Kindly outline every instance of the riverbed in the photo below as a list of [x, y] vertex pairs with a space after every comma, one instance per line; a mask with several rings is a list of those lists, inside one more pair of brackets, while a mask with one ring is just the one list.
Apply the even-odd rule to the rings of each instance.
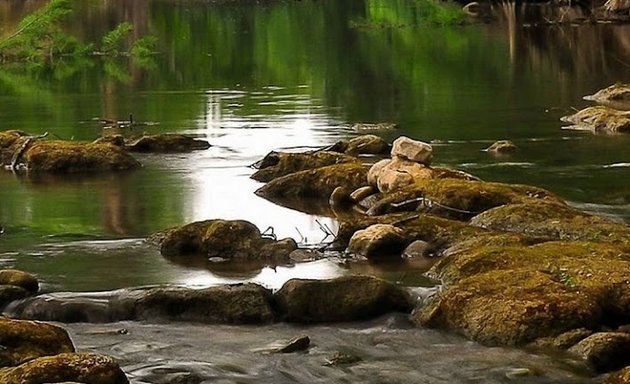
[[[490, 181], [530, 184], [545, 187], [579, 208], [630, 223], [630, 137], [565, 130], [558, 118], [590, 104], [581, 98], [617, 81], [630, 82], [630, 25], [601, 24], [532, 25], [532, 10], [495, 9], [493, 21], [446, 28], [422, 19], [414, 2], [373, 0], [280, 2], [240, 5], [166, 1], [77, 1], [72, 23], [75, 33], [89, 41], [123, 20], [133, 22], [137, 35], [156, 35], [160, 52], [144, 64], [126, 58], [98, 59], [88, 64], [71, 62], [50, 71], [0, 69], [0, 130], [13, 129], [69, 140], [93, 140], [110, 130], [98, 122], [102, 119], [135, 121], [126, 134], [178, 132], [207, 140], [213, 145], [209, 150], [182, 154], [138, 155], [143, 169], [115, 174], [61, 176], [0, 173], [0, 222], [6, 231], [0, 238], [0, 267], [24, 269], [40, 277], [43, 291], [90, 292], [151, 285], [179, 285], [196, 287], [252, 281], [276, 290], [291, 277], [328, 278], [350, 273], [369, 273], [409, 287], [435, 285], [422, 276], [423, 266], [358, 263], [350, 265], [335, 257], [294, 266], [192, 265], [166, 260], [144, 238], [156, 231], [208, 218], [244, 219], [308, 247], [331, 240], [324, 229], [337, 230], [335, 217], [310, 215], [275, 205], [253, 194], [262, 184], [250, 179], [253, 164], [271, 150], [321, 147], [365, 133], [352, 128], [357, 122], [391, 122], [398, 125], [394, 131], [372, 132], [391, 140], [403, 134], [433, 144], [434, 164], [460, 169]], [[587, 375], [558, 358], [512, 350], [488, 349], [455, 337], [424, 329], [390, 329], [378, 323], [306, 329], [317, 345], [310, 353], [287, 357], [250, 352], [266, 342], [293, 337], [296, 330], [284, 324], [257, 328], [174, 325], [114, 324], [106, 327], [132, 330], [123, 338], [84, 334], [95, 325], [82, 324], [69, 326], [79, 347], [118, 356], [135, 383], [156, 382], [159, 372], [201, 372], [199, 377], [234, 382], [511, 382], [588, 382]], [[323, 356], [343, 344], [352, 347], [354, 341], [365, 362], [343, 370], [320, 367]], [[44, 2], [0, 2], [0, 34], [6, 34], [19, 18]], [[494, 157], [482, 150], [499, 139], [510, 139], [520, 148], [512, 156]], [[509, 380], [509, 370], [524, 367], [541, 374]], [[383, 332], [385, 352], [369, 343]], [[145, 353], [147, 340], [157, 340], [165, 338]]]

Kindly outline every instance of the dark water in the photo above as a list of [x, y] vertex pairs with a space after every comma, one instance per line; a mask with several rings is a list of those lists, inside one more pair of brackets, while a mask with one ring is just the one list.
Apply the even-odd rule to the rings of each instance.
[[[311, 216], [272, 204], [252, 194], [261, 184], [249, 179], [250, 165], [271, 150], [299, 146], [321, 146], [359, 134], [350, 128], [353, 122], [395, 122], [400, 129], [382, 134], [390, 140], [402, 134], [434, 143], [436, 164], [463, 169], [487, 180], [532, 184], [546, 187], [581, 208], [630, 221], [630, 135], [598, 135], [561, 129], [560, 117], [590, 104], [581, 98], [615, 82], [630, 82], [630, 25], [601, 24], [537, 26], [533, 22], [558, 17], [558, 12], [538, 7], [494, 6], [492, 22], [442, 28], [425, 19], [418, 4], [407, 0], [292, 1], [263, 4], [211, 4], [201, 1], [77, 1], [71, 27], [84, 41], [92, 41], [123, 20], [133, 22], [136, 35], [152, 34], [158, 38], [160, 53], [147, 62], [137, 62], [127, 58], [65, 59], [52, 68], [0, 66], [0, 130], [15, 129], [67, 139], [92, 140], [104, 133], [94, 118], [126, 119], [131, 113], [141, 125], [135, 131], [185, 133], [209, 140], [212, 149], [189, 154], [137, 156], [145, 167], [134, 172], [88, 176], [17, 175], [0, 171], [0, 222], [7, 231], [0, 239], [0, 267], [18, 267], [38, 274], [47, 291], [92, 291], [153, 284], [207, 285], [252, 280], [276, 289], [290, 277], [328, 277], [357, 272], [374, 274], [407, 285], [427, 285], [412, 266], [343, 265], [331, 259], [290, 267], [267, 268], [182, 265], [163, 259], [156, 249], [142, 241], [149, 233], [169, 227], [208, 218], [243, 219], [310, 245], [325, 238], [320, 225], [337, 228], [334, 218]], [[462, 342], [448, 350], [454, 357], [418, 380], [403, 380], [426, 365], [412, 359], [396, 366], [385, 356], [381, 366], [346, 370], [347, 375], [383, 382], [528, 382], [504, 375], [512, 363], [477, 351], [456, 353]], [[20, 17], [42, 5], [44, 1], [0, 1], [0, 36], [10, 34]], [[534, 376], [530, 382], [580, 382], [582, 375], [558, 366], [558, 361], [540, 357], [549, 376]], [[502, 158], [491, 157], [481, 150], [500, 139], [511, 139], [521, 148], [516, 155]], [[301, 382], [350, 382], [354, 380], [319, 369], [298, 375]], [[138, 384], [154, 373], [151, 365], [133, 364], [131, 351], [120, 352], [129, 371], [138, 372]], [[266, 382], [292, 382], [290, 378], [245, 372], [223, 382], [252, 382], [256, 377]], [[381, 380], [371, 377], [375, 370], [391, 372], [394, 366], [407, 371]], [[301, 365], [298, 357], [287, 365], [286, 372]], [[98, 350], [114, 353], [116, 343]], [[528, 360], [531, 355], [517, 353], [515, 359]], [[570, 10], [567, 17], [579, 17], [579, 11]], [[283, 359], [274, 359], [277, 368], [284, 365]], [[244, 357], [234, 351], [234, 362]], [[457, 374], [446, 374], [455, 365]]]

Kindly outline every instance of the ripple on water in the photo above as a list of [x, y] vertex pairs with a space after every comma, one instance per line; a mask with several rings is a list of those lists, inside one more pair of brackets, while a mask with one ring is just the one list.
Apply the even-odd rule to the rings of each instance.
[[[100, 330], [107, 326], [113, 330], [123, 327], [128, 330], [128, 334], [114, 334], [103, 332], [90, 332], [96, 325], [70, 323], [67, 327], [79, 349], [109, 354], [118, 359], [133, 384], [210, 383], [434, 383], [482, 383], [487, 384], [522, 383], [592, 383], [596, 382], [579, 362], [568, 356], [535, 355], [513, 348], [488, 348], [455, 336], [433, 330], [410, 327], [404, 315], [390, 315], [368, 322], [347, 324], [306, 326], [283, 324], [260, 326], [238, 326], [175, 324], [152, 325], [137, 323], [119, 323], [97, 326]], [[260, 349], [279, 340], [288, 340], [303, 333], [311, 338], [311, 347], [305, 352], [286, 354], [264, 352]], [[354, 363], [328, 367], [326, 363], [336, 351], [358, 357]]]

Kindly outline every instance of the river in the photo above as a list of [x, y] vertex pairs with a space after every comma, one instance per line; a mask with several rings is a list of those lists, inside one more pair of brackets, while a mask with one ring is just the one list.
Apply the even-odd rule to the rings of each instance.
[[[157, 38], [159, 53], [145, 63], [126, 58], [99, 58], [85, 62], [68, 59], [54, 67], [0, 68], [0, 130], [15, 129], [62, 139], [93, 140], [104, 133], [98, 119], [126, 120], [132, 114], [136, 132], [178, 132], [206, 139], [213, 145], [209, 150], [187, 154], [139, 155], [144, 168], [132, 172], [87, 176], [18, 175], [0, 172], [0, 222], [6, 230], [0, 239], [0, 267], [22, 268], [39, 276], [44, 291], [103, 291], [147, 285], [183, 285], [195, 287], [252, 280], [275, 290], [291, 277], [327, 278], [349, 273], [369, 273], [409, 286], [431, 285], [414, 266], [347, 265], [331, 259], [289, 267], [268, 268], [178, 264], [165, 259], [142, 239], [155, 231], [207, 218], [244, 219], [308, 245], [325, 240], [321, 225], [337, 230], [335, 218], [308, 215], [272, 204], [252, 194], [261, 184], [249, 179], [252, 164], [273, 149], [324, 146], [359, 134], [351, 128], [355, 122], [394, 122], [399, 128], [382, 134], [389, 141], [402, 134], [434, 144], [435, 164], [461, 169], [487, 180], [538, 185], [553, 191], [577, 207], [628, 222], [630, 214], [630, 135], [600, 135], [563, 129], [560, 117], [590, 104], [581, 97], [616, 82], [630, 82], [630, 25], [586, 24], [536, 25], [533, 21], [560, 16], [540, 7], [494, 6], [492, 21], [452, 27], [441, 26], [424, 17], [419, 3], [410, 0], [284, 1], [261, 4], [243, 4], [161, 0], [109, 1], [76, 1], [71, 23], [73, 32], [85, 41], [91, 41], [124, 20], [134, 24], [134, 36], [150, 34]], [[44, 1], [0, 1], [0, 36], [10, 33], [21, 16], [42, 5]], [[520, 149], [511, 157], [490, 157], [483, 149], [499, 139], [511, 139]], [[532, 382], [566, 382], [584, 380], [578, 373], [561, 378], [553, 375], [531, 377]], [[443, 382], [495, 382], [468, 372]], [[455, 347], [447, 352], [465, 360], [468, 352]], [[416, 331], [417, 341], [421, 345], [425, 331]], [[461, 363], [456, 360], [444, 362], [446, 368]], [[497, 357], [495, 366], [510, 365]], [[264, 375], [264, 382], [282, 382]], [[425, 378], [416, 382], [438, 382]]]

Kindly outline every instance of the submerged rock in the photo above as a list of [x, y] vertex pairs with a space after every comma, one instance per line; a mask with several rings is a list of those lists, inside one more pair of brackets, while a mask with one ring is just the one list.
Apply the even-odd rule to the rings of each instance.
[[66, 331], [59, 327], [49, 324], [32, 321], [7, 319], [9, 318], [0, 317], [0, 338], [2, 345], [0, 349], [0, 367], [6, 367], [15, 366], [39, 357], [55, 355], [67, 352], [74, 352], [74, 347]]
[[316, 151], [300, 153], [278, 152], [272, 151], [263, 158], [258, 164], [259, 170], [251, 176], [252, 179], [263, 182], [268, 182], [276, 178], [297, 172], [337, 164], [353, 162], [358, 160], [354, 157], [335, 152], [327, 151]]
[[307, 335], [304, 335], [293, 338], [282, 346], [273, 351], [279, 353], [292, 353], [307, 350], [310, 345], [310, 339]]
[[489, 147], [485, 149], [486, 152], [494, 154], [508, 154], [516, 152], [517, 148], [515, 144], [508, 140], [501, 140], [494, 143]]
[[196, 150], [204, 150], [210, 148], [211, 146], [207, 141], [203, 140], [195, 139], [191, 137], [179, 134], [145, 134], [139, 137], [133, 137], [125, 141], [125, 145], [128, 150], [134, 152], [186, 152]]
[[[630, 84], [617, 83], [601, 90], [592, 95], [584, 96], [584, 99], [597, 102], [597, 103], [619, 109], [630, 110]], [[620, 3], [622, 2], [618, 0], [615, 2]]]
[[630, 132], [630, 111], [625, 112], [602, 106], [593, 106], [581, 110], [572, 115], [566, 116], [561, 118], [562, 121], [572, 123], [574, 128], [588, 130], [599, 133], [621, 133]]
[[388, 131], [396, 129], [396, 124], [383, 122], [381, 123], [357, 123], [353, 124], [352, 129], [358, 132], [381, 131]]
[[412, 307], [412, 299], [407, 292], [391, 283], [369, 276], [355, 275], [326, 280], [316, 280], [294, 279], [288, 281], [274, 296], [279, 313], [286, 321], [311, 323], [316, 322], [337, 322], [362, 320], [372, 318], [390, 312], [409, 312]]
[[619, 369], [630, 364], [630, 334], [609, 332], [596, 333], [586, 338], [573, 347], [568, 350], [581, 357], [591, 364], [598, 372], [606, 372]]
[[298, 172], [274, 179], [256, 191], [257, 195], [274, 202], [278, 202], [286, 198], [317, 198], [327, 201], [336, 187], [344, 187], [352, 191], [366, 184], [367, 168], [359, 162], [350, 162], [348, 163], [337, 164]]
[[53, 356], [42, 357], [26, 362], [16, 367], [0, 370], [0, 381], [4, 384], [40, 384], [45, 383], [76, 382], [94, 384], [126, 384], [130, 382], [115, 360], [108, 356], [90, 353], [64, 353]]
[[238, 284], [213, 287], [203, 289], [167, 288], [162, 288], [150, 290], [135, 303], [135, 318], [140, 320], [163, 321], [184, 321], [215, 324], [263, 324], [272, 322], [275, 316], [270, 305], [271, 293], [270, 291], [256, 284]]

